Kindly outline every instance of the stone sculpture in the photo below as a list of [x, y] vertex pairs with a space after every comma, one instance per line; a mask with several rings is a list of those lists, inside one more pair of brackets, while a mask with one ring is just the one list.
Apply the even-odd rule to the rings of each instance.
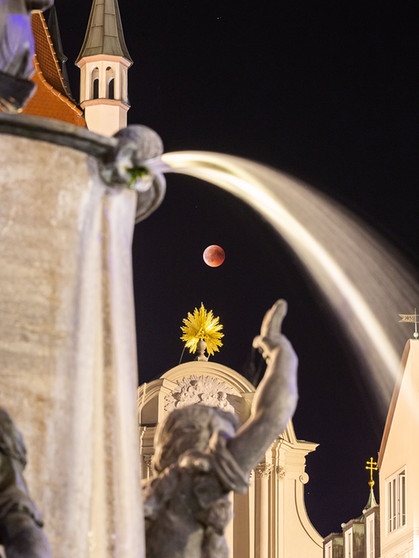
[[0, 0], [0, 107], [7, 112], [16, 112], [20, 110], [34, 92], [35, 86], [30, 79], [34, 70], [33, 62], [34, 48], [31, 24], [31, 10], [45, 10], [53, 5], [53, 0]]
[[4, 409], [0, 407], [0, 543], [4, 548], [7, 558], [51, 558], [51, 553], [48, 541], [42, 528], [43, 524], [41, 515], [35, 504], [31, 499], [23, 475], [23, 470], [26, 464], [26, 448], [22, 436], [13, 423], [9, 415]]
[[160, 158], [163, 153], [163, 144], [159, 135], [153, 130], [146, 126], [134, 124], [120, 130], [112, 137], [117, 141], [114, 149], [109, 151], [102, 160], [101, 175], [106, 183], [117, 189], [128, 187], [136, 191], [138, 196], [136, 216], [136, 223], [142, 221], [158, 208], [164, 199], [166, 188], [166, 183], [163, 173], [169, 169]]
[[242, 492], [247, 490], [250, 471], [257, 465], [270, 445], [285, 429], [295, 410], [298, 398], [297, 387], [297, 358], [288, 339], [281, 334], [281, 324], [287, 308], [285, 301], [279, 299], [266, 314], [261, 327], [260, 335], [255, 338], [253, 344], [262, 354], [267, 363], [266, 373], [255, 394], [251, 416], [243, 425], [239, 426], [235, 415], [219, 408], [202, 405], [193, 405], [173, 410], [157, 430], [155, 442], [155, 454], [152, 461], [154, 476], [143, 485], [143, 495], [146, 535], [146, 558], [226, 558], [229, 554], [223, 533], [231, 514], [228, 494], [231, 490]]

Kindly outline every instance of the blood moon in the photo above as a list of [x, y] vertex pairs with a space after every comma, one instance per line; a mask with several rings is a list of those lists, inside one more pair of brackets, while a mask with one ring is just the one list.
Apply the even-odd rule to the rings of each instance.
[[225, 254], [224, 250], [221, 246], [217, 245], [210, 245], [204, 250], [203, 255], [203, 259], [206, 264], [210, 267], [218, 267], [222, 265], [225, 259]]

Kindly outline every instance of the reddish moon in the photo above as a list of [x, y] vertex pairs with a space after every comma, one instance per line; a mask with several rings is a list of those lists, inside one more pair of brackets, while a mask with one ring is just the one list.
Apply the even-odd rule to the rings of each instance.
[[206, 264], [210, 267], [218, 267], [222, 265], [225, 259], [225, 253], [222, 247], [218, 245], [210, 245], [204, 250], [203, 255], [203, 259]]

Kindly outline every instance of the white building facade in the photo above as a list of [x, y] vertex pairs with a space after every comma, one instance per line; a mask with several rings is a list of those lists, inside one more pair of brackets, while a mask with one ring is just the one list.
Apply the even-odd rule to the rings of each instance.
[[[307, 515], [304, 500], [304, 486], [309, 480], [305, 468], [306, 456], [316, 448], [318, 444], [297, 440], [291, 421], [285, 431], [272, 445], [266, 453], [263, 461], [252, 471], [248, 494], [232, 494], [232, 499], [234, 518], [228, 528], [227, 535], [231, 558], [320, 558], [322, 554], [322, 538], [312, 525]], [[249, 416], [255, 389], [251, 383], [235, 371], [217, 363], [194, 361], [177, 366], [167, 372], [159, 379], [141, 386], [138, 393], [138, 404], [142, 469], [144, 479], [150, 474], [150, 464], [154, 449], [153, 445], [156, 426], [172, 409], [189, 404], [200, 403], [216, 406], [235, 413], [243, 423]]]
[[381, 558], [419, 558], [419, 552], [419, 410], [417, 404], [419, 400], [419, 339], [411, 339], [407, 342], [402, 359], [402, 372], [401, 379], [393, 395], [384, 431], [379, 457], [381, 525]]

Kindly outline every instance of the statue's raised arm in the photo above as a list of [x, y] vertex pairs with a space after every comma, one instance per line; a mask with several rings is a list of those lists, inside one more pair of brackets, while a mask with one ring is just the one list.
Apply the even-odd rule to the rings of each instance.
[[266, 314], [262, 324], [260, 335], [254, 339], [254, 347], [260, 351], [267, 362], [265, 376], [256, 391], [250, 417], [240, 428], [235, 414], [207, 405], [195, 404], [175, 409], [158, 426], [155, 439], [155, 453], [153, 459], [154, 476], [144, 481], [143, 492], [147, 558], [228, 558], [228, 550], [224, 535], [224, 530], [230, 518], [230, 503], [228, 497], [229, 491], [246, 492], [248, 488], [249, 473], [259, 462], [270, 445], [285, 429], [296, 408], [297, 400], [297, 358], [289, 341], [281, 334], [281, 325], [287, 309], [286, 301], [278, 300]]
[[270, 445], [285, 429], [288, 422], [293, 416], [298, 399], [297, 378], [298, 359], [289, 340], [281, 332], [282, 323], [287, 311], [287, 302], [279, 299], [266, 314], [263, 320], [260, 333], [253, 341], [253, 346], [260, 351], [267, 364], [267, 368], [264, 377], [258, 387], [253, 402], [251, 416], [239, 429], [234, 437], [229, 440], [227, 447], [244, 472], [249, 472], [259, 462]]

